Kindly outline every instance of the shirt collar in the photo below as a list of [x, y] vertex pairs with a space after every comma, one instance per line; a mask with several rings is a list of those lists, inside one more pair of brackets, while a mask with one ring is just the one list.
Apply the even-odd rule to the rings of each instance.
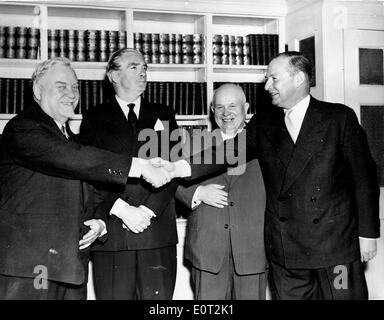
[[222, 129], [220, 132], [223, 139], [223, 141], [234, 138], [234, 137], [238, 134], [243, 131], [245, 124], [244, 126], [238, 129], [236, 133], [236, 134], [229, 134], [225, 133]]
[[125, 116], [128, 117], [129, 107], [128, 109], [128, 104], [133, 103], [135, 104], [134, 111], [138, 119], [141, 103], [141, 97], [139, 96], [136, 100], [128, 102], [120, 98], [116, 95], [115, 94], [116, 101], [117, 101]]
[[284, 109], [284, 113], [288, 112], [288, 110], [293, 110], [290, 112], [295, 113], [300, 110], [304, 112], [304, 115], [309, 105], [310, 100], [310, 96], [309, 93], [306, 97], [301, 100], [295, 105], [292, 108], [288, 109]]

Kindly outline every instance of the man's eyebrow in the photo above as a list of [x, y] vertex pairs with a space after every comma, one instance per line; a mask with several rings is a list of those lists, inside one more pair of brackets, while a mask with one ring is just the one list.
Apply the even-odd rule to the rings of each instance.
[[61, 86], [61, 84], [65, 85], [68, 83], [61, 81], [55, 81], [55, 84], [60, 84]]

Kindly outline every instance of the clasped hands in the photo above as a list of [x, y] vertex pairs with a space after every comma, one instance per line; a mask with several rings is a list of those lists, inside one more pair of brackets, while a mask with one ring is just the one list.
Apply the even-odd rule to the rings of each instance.
[[142, 162], [141, 172], [143, 179], [149, 183], [154, 187], [158, 188], [170, 182], [173, 178], [182, 177], [183, 175], [180, 169], [180, 165], [178, 165], [178, 162], [170, 162], [158, 157]]

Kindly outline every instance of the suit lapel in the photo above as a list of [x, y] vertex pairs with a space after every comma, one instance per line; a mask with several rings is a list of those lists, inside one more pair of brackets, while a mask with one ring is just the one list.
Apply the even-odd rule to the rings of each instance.
[[301, 129], [298, 137], [287, 169], [282, 187], [282, 193], [285, 193], [302, 172], [314, 155], [317, 149], [321, 148], [322, 140], [330, 123], [331, 118], [330, 115], [325, 115], [317, 100], [311, 97], [310, 103], [303, 121]]
[[133, 141], [137, 141], [133, 139], [132, 134], [129, 129], [128, 122], [126, 116], [119, 105], [115, 98], [113, 98], [108, 105], [110, 109], [106, 110], [105, 123], [106, 123], [105, 127], [112, 131], [112, 135], [114, 140], [117, 145], [123, 146], [125, 151], [131, 154], [132, 145]]
[[266, 135], [268, 139], [271, 143], [274, 149], [274, 150], [284, 167], [287, 168], [289, 164], [291, 157], [293, 151], [295, 146], [286, 128], [284, 121], [284, 113], [282, 109], [276, 110], [276, 115], [270, 118], [273, 119], [272, 123], [268, 125], [263, 128]]

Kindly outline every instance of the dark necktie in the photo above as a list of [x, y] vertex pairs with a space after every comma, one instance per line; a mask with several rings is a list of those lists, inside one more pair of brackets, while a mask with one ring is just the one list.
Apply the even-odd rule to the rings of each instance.
[[134, 111], [135, 104], [131, 103], [129, 104], [128, 105], [129, 109], [128, 116], [128, 121], [131, 127], [133, 134], [136, 134], [136, 128], [137, 120], [138, 120], [136, 115]]
[[62, 132], [67, 139], [69, 139], [69, 136], [66, 130], [65, 124], [62, 124], [61, 129]]

